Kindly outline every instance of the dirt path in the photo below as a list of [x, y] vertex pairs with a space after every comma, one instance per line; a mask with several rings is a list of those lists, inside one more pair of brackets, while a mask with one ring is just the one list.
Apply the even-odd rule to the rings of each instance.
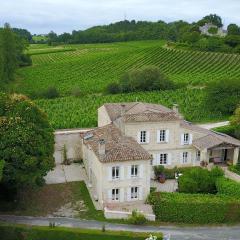
[[198, 126], [209, 130], [214, 128], [221, 127], [229, 125], [229, 121], [225, 121], [221, 122], [211, 123], [202, 124], [198, 124]]

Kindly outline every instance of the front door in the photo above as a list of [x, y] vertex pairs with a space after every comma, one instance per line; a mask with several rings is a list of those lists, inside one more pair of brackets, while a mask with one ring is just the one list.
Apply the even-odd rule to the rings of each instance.
[[222, 162], [226, 162], [227, 158], [228, 149], [227, 151], [227, 149], [223, 149], [222, 152]]

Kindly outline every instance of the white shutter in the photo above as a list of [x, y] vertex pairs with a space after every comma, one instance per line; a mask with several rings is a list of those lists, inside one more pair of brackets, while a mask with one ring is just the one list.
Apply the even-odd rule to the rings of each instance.
[[139, 200], [143, 200], [143, 188], [141, 187], [138, 188], [139, 192]]
[[146, 143], [149, 143], [150, 141], [150, 132], [148, 131], [146, 131]]
[[137, 134], [137, 142], [140, 143], [141, 136], [141, 132], [139, 131]]
[[184, 145], [184, 134], [181, 134], [181, 145]]
[[180, 155], [180, 163], [183, 164], [183, 152], [181, 152]]
[[124, 202], [124, 188], [121, 188], [120, 191], [120, 202]]
[[192, 144], [193, 136], [191, 133], [189, 136], [189, 144], [191, 145]]
[[120, 166], [120, 180], [124, 180], [124, 166]]
[[169, 140], [169, 130], [167, 128], [166, 133], [166, 141], [168, 144]]
[[112, 167], [108, 167], [108, 180], [111, 181], [112, 179]]
[[167, 164], [170, 165], [172, 164], [172, 154], [170, 153], [168, 153], [167, 158]]
[[157, 130], [157, 143], [160, 143], [160, 130]]
[[157, 164], [157, 154], [153, 153], [155, 154], [151, 154], [153, 155], [153, 164], [151, 165], [156, 166]]
[[131, 179], [131, 166], [132, 165], [128, 166], [127, 178], [130, 179]]
[[189, 162], [192, 163], [192, 153], [190, 152], [188, 152], [188, 164]]
[[112, 198], [112, 190], [110, 190], [112, 189], [108, 190], [108, 202], [110, 202]]
[[142, 178], [143, 178], [143, 169], [144, 171], [143, 166], [142, 164], [140, 165], [139, 166], [139, 177]]
[[128, 188], [127, 189], [127, 201], [131, 201], [131, 187], [130, 187]]

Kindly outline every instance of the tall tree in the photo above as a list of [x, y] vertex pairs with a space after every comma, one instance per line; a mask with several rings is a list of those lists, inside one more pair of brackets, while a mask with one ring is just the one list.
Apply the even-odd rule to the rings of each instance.
[[240, 27], [237, 26], [239, 25], [233, 24], [229, 24], [227, 28], [228, 34], [229, 35], [240, 35]]
[[54, 167], [53, 151], [54, 149], [54, 139], [53, 130], [50, 126], [46, 116], [37, 106], [24, 96], [15, 94], [10, 96], [4, 94], [0, 94], [0, 159], [5, 161], [3, 172], [2, 183], [4, 186], [10, 189], [17, 189], [26, 186], [36, 186], [41, 185], [44, 181], [43, 177]]
[[1, 59], [2, 63], [2, 67], [1, 82], [5, 82], [6, 83], [10, 81], [14, 80], [14, 76], [17, 66], [17, 49], [15, 35], [12, 31], [9, 24], [6, 23], [0, 33]]

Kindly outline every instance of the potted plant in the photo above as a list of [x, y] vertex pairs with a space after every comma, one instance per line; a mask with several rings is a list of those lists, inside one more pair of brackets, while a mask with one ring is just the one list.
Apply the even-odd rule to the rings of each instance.
[[163, 184], [164, 182], [165, 184], [166, 178], [166, 177], [164, 173], [161, 173], [159, 176], [159, 182]]

